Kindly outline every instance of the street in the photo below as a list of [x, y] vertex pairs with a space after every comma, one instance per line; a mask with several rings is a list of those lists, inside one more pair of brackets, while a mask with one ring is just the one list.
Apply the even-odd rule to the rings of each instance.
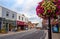
[[14, 34], [12, 35], [0, 36], [0, 39], [45, 39], [46, 33], [45, 34], [43, 30], [32, 29], [34, 30], [27, 31], [20, 33]]

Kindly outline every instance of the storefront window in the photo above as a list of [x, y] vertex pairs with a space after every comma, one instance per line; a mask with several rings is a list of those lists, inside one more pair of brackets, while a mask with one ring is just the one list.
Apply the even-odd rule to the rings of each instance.
[[6, 25], [3, 21], [3, 25], [2, 29], [6, 29]]
[[22, 16], [22, 20], [23, 22], [23, 18]]

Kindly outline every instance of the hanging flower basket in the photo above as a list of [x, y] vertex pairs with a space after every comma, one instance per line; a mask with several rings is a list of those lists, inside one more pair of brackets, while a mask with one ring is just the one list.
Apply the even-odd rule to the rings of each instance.
[[59, 16], [60, 14], [60, 1], [58, 0], [59, 1], [52, 0], [54, 1], [48, 0], [43, 0], [43, 1], [39, 3], [36, 9], [37, 14], [36, 12], [36, 14], [40, 17], [45, 19], [49, 18], [47, 17], [50, 16], [50, 18], [55, 18], [56, 19], [58, 14]]
[[[52, 39], [51, 29], [51, 25], [50, 22], [52, 18], [57, 19], [58, 17], [59, 14], [60, 16], [60, 0], [41, 0], [43, 1], [39, 3], [36, 9], [36, 13], [38, 17], [40, 17], [44, 19], [48, 19], [48, 36], [49, 38], [47, 39]], [[55, 24], [55, 23], [54, 22], [54, 24]]]

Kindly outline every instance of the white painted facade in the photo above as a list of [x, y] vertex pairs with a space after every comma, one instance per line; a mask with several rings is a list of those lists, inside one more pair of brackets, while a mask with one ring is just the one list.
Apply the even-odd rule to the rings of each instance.
[[[22, 14], [17, 13], [17, 20], [20, 21], [24, 22], [28, 22], [28, 18], [26, 17]], [[20, 17], [20, 18], [19, 19], [19, 17]]]
[[[0, 17], [4, 18], [8, 20], [16, 20], [24, 22], [28, 22], [28, 18], [26, 17], [25, 16], [25, 15], [17, 13], [6, 8], [0, 6]], [[13, 19], [13, 15], [14, 13], [14, 17]], [[19, 18], [20, 15], [20, 20]], [[8, 16], [7, 17], [7, 15], [8, 15]]]
[[2, 17], [2, 8], [0, 6], [0, 17]]
[[17, 13], [6, 8], [0, 6], [0, 17], [10, 20], [16, 20], [17, 18]]

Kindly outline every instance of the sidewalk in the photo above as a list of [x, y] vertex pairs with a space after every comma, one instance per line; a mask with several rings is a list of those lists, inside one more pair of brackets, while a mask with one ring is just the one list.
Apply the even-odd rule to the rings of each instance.
[[9, 32], [5, 34], [0, 34], [0, 38], [2, 36], [11, 35], [21, 33], [26, 32], [34, 29], [28, 29], [30, 30], [26, 30], [15, 32]]
[[60, 33], [52, 33], [52, 39], [60, 39]]
[[[60, 39], [60, 33], [52, 33], [52, 39]], [[46, 35], [45, 39], [48, 39], [48, 32], [49, 31], [45, 30]]]
[[45, 38], [46, 39], [48, 39], [48, 30], [45, 30], [46, 35]]

